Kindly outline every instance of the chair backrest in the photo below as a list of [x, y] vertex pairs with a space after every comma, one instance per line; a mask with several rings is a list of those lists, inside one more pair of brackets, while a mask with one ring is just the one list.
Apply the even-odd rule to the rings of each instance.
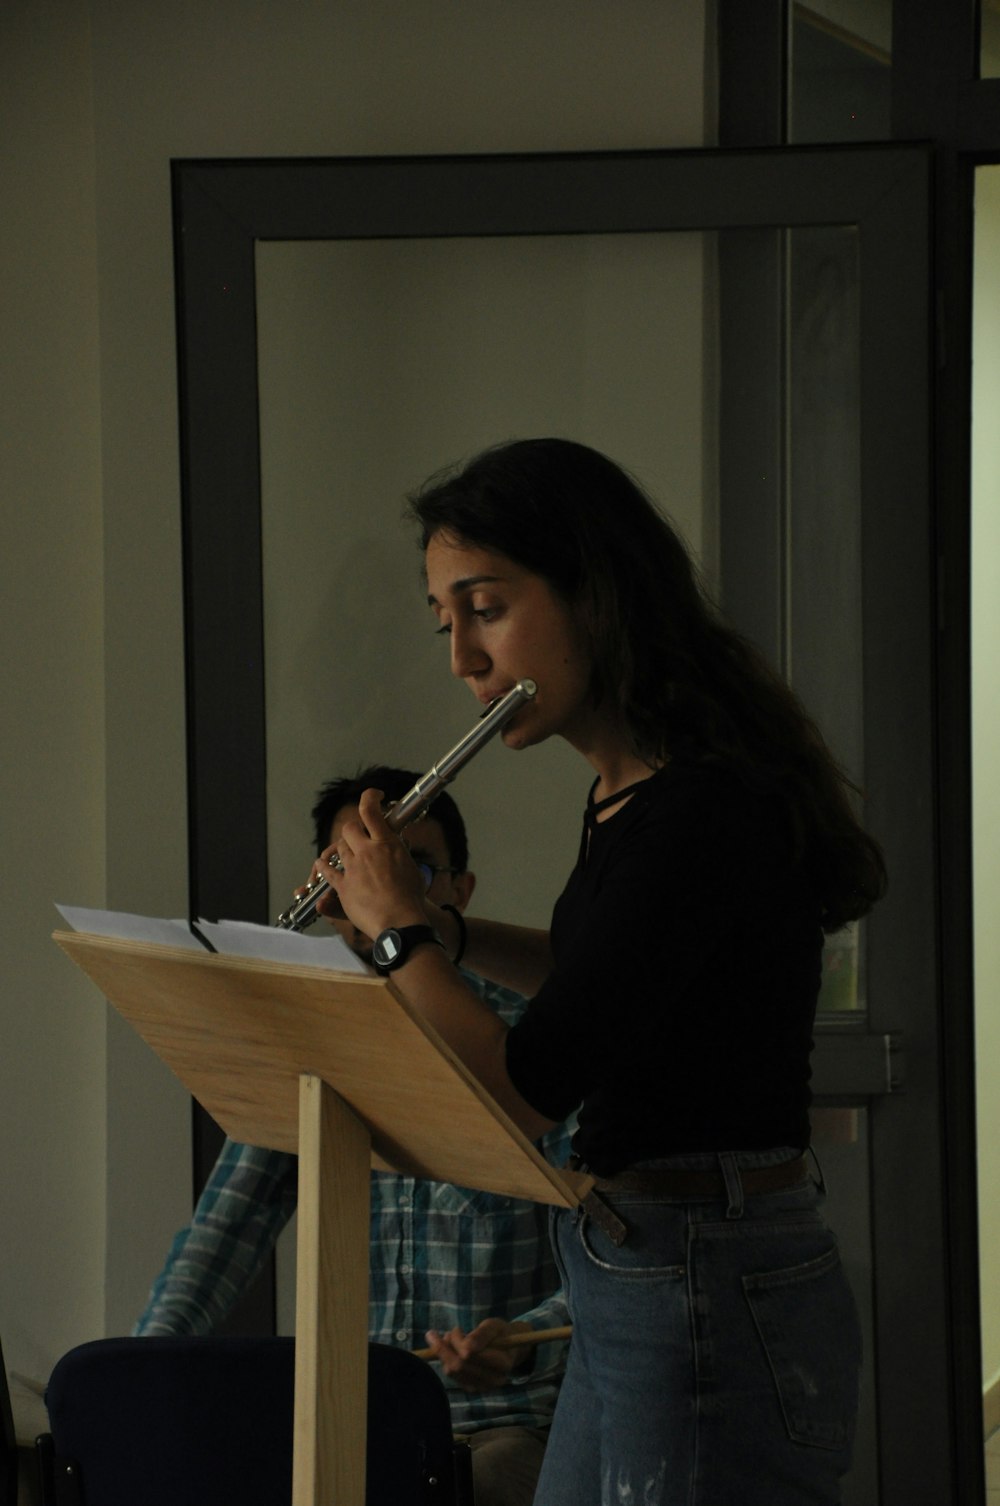
[[[77, 1498], [89, 1506], [215, 1506], [232, 1501], [244, 1506], [280, 1506], [291, 1499], [294, 1344], [293, 1339], [221, 1338], [112, 1339], [93, 1341], [68, 1352], [53, 1370], [46, 1396], [55, 1464], [47, 1470], [47, 1506], [63, 1506]], [[373, 1344], [369, 1346], [367, 1506], [458, 1506], [450, 1412], [444, 1389], [433, 1370], [407, 1352]]]
[[0, 1346], [0, 1506], [16, 1506], [18, 1489], [18, 1451], [7, 1375], [2, 1350]]

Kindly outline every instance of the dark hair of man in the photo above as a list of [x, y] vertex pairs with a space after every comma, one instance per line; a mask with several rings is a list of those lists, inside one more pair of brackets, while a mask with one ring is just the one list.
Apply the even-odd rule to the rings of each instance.
[[[363, 792], [370, 787], [382, 790], [386, 801], [398, 801], [415, 785], [420, 776], [417, 772], [386, 766], [375, 765], [359, 770], [355, 775], [331, 780], [319, 790], [312, 814], [317, 855], [329, 845], [331, 825], [338, 812], [346, 806], [356, 806]], [[451, 865], [460, 872], [468, 871], [468, 843], [463, 819], [451, 795], [445, 790], [436, 797], [428, 813], [441, 827]]]
[[884, 891], [886, 880], [881, 851], [856, 820], [851, 797], [855, 790], [792, 691], [752, 645], [723, 620], [706, 595], [684, 543], [634, 479], [601, 453], [571, 440], [540, 438], [498, 444], [461, 467], [436, 474], [410, 500], [410, 512], [420, 526], [422, 548], [439, 532], [503, 555], [546, 580], [574, 611], [589, 647], [593, 701], [609, 706], [635, 754], [654, 768], [673, 754], [726, 763], [750, 786], [771, 793], [787, 809], [795, 861], [815, 886], [826, 930], [833, 931], [864, 914]]

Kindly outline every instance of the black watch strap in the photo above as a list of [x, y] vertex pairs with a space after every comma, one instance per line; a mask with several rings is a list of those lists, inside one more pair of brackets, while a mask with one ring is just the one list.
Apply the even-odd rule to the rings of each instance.
[[403, 965], [417, 946], [430, 943], [444, 948], [444, 944], [434, 927], [424, 924], [385, 929], [381, 932], [374, 942], [372, 950], [372, 965], [379, 974], [385, 975]]

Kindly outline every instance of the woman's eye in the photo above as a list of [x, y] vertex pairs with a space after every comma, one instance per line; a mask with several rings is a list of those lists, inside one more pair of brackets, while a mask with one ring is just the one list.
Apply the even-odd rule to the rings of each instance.
[[[469, 617], [488, 623], [495, 619], [500, 609], [494, 605], [478, 608], [470, 608], [468, 613]], [[446, 635], [451, 633], [453, 625], [449, 622], [441, 622], [435, 629], [435, 635]]]

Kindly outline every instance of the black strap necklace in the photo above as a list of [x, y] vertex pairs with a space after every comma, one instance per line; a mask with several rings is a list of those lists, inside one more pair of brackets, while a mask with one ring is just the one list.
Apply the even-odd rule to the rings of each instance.
[[602, 812], [626, 800], [648, 782], [648, 778], [653, 776], [647, 776], [617, 792], [598, 801], [593, 800], [593, 794], [598, 782], [596, 779], [589, 792], [585, 819], [589, 825], [594, 825]]

